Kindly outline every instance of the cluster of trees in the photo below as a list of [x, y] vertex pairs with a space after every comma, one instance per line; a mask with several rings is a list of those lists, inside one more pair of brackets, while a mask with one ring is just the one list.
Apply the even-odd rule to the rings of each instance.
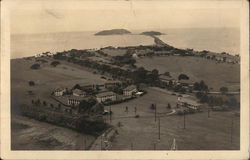
[[54, 67], [55, 67], [61, 63], [58, 61], [52, 61], [50, 65]]
[[135, 83], [143, 83], [155, 85], [159, 83], [159, 74], [158, 70], [154, 69], [155, 70], [149, 71], [147, 70], [142, 67], [137, 68], [135, 71], [125, 70], [118, 67], [114, 67], [106, 64], [101, 64], [97, 62], [89, 60], [90, 59], [77, 59], [73, 57], [67, 57], [64, 55], [60, 53], [61, 54], [56, 54], [54, 57], [55, 59], [66, 60], [69, 62], [73, 63], [86, 67], [95, 69], [102, 72], [102, 73], [106, 73], [111, 74], [113, 78], [122, 78], [122, 77], [126, 79], [128, 78], [132, 80]]
[[225, 105], [231, 107], [240, 107], [240, 104], [235, 97], [231, 97], [227, 100], [223, 100], [223, 98], [221, 97], [212, 96], [208, 96], [206, 93], [202, 92], [198, 92], [197, 91], [196, 96], [200, 101], [202, 103], [206, 103], [210, 106], [220, 106]]
[[91, 109], [96, 103], [97, 105], [97, 103], [96, 99], [92, 98], [91, 98], [87, 100], [82, 100], [79, 105], [78, 108], [78, 113], [85, 113]]
[[136, 62], [137, 61], [133, 58], [132, 58], [131, 54], [127, 53], [128, 54], [125, 54], [121, 56], [115, 56], [113, 57], [114, 63], [113, 61], [114, 65], [122, 66], [126, 64], [128, 64], [134, 66]]
[[185, 74], [181, 74], [178, 76], [178, 80], [188, 80], [190, 78]]
[[39, 107], [37, 107], [26, 105], [21, 105], [21, 111], [23, 115], [37, 120], [46, 122], [60, 126], [66, 127], [81, 132], [94, 135], [99, 135], [106, 129], [110, 126], [104, 122], [101, 116], [97, 117], [90, 117], [85, 115], [77, 116], [77, 117], [65, 114], [65, 113], [53, 111]]
[[36, 64], [38, 63], [34, 64], [29, 68], [34, 69], [37, 70], [35, 69], [40, 69], [40, 64]]
[[221, 86], [220, 91], [222, 94], [226, 94], [228, 92], [228, 88], [226, 87], [222, 87]]
[[195, 82], [194, 84], [194, 88], [193, 89], [198, 91], [207, 92], [208, 91], [208, 87], [202, 79], [200, 82]]

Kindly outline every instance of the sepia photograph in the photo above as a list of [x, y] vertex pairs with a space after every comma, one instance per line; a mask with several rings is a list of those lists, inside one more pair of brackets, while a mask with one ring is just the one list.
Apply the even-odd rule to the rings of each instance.
[[[9, 97], [9, 118], [10, 127], [9, 135], [10, 151], [186, 151], [241, 151], [243, 141], [248, 143], [250, 139], [242, 140], [242, 125], [249, 121], [242, 116], [242, 110], [249, 107], [248, 100], [242, 102], [244, 96], [249, 97], [248, 91], [241, 92], [248, 88], [249, 80], [245, 75], [246, 82], [242, 81], [242, 74], [249, 73], [248, 68], [244, 67], [247, 71], [242, 70], [242, 65], [248, 66], [242, 57], [248, 57], [249, 49], [241, 49], [244, 44], [242, 40], [243, 28], [242, 15], [247, 14], [243, 8], [248, 6], [247, 1], [176, 1], [102, 1], [38, 1], [13, 1], [5, 4], [5, 8], [8, 12], [9, 66]], [[245, 129], [250, 129], [248, 123]], [[7, 86], [1, 85], [2, 89]]]

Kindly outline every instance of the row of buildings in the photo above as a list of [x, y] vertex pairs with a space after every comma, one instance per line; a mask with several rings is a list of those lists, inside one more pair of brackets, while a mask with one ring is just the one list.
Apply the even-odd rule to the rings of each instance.
[[[57, 97], [62, 97], [67, 99], [67, 105], [71, 106], [75, 105], [73, 106], [79, 105], [82, 100], [86, 99], [86, 97], [95, 97], [98, 102], [100, 103], [110, 101], [117, 101], [118, 99], [118, 94], [115, 93], [111, 91], [101, 91], [94, 96], [90, 96], [84, 91], [80, 89], [74, 89], [70, 92], [71, 94], [69, 95], [68, 93], [66, 96], [67, 90], [66, 88], [59, 88], [54, 90], [53, 95]], [[135, 85], [131, 85], [123, 89], [122, 99], [125, 99], [133, 97], [138, 91], [137, 87]]]

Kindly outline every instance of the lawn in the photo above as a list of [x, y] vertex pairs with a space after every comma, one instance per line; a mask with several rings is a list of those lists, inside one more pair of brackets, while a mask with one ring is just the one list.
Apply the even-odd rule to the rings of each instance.
[[[210, 112], [210, 117], [209, 119], [206, 112], [186, 115], [186, 129], [183, 129], [184, 116], [173, 115], [169, 116], [165, 115], [170, 111], [166, 107], [167, 103], [170, 103], [172, 107], [176, 105], [177, 97], [161, 91], [149, 88], [147, 94], [137, 99], [132, 100], [128, 102], [115, 105], [112, 105], [111, 110], [114, 113], [111, 120], [111, 124], [116, 125], [120, 122], [122, 127], [118, 127], [119, 134], [112, 143], [112, 150], [130, 150], [132, 145], [135, 150], [150, 150], [154, 149], [154, 142], [157, 150], [169, 150], [175, 137], [177, 144], [179, 150], [216, 150], [239, 149], [240, 135], [239, 137], [240, 129], [240, 117], [233, 115], [233, 111], [223, 112]], [[150, 109], [150, 103], [156, 103], [158, 113], [161, 113], [160, 124], [161, 128], [160, 141], [158, 141], [158, 119], [155, 123], [154, 111]], [[233, 133], [232, 145], [231, 142], [231, 122], [232, 118], [234, 119], [233, 130], [232, 135]], [[139, 118], [135, 118], [134, 106], [137, 108], [137, 112], [140, 116]], [[128, 106], [129, 112], [125, 113], [125, 106]], [[110, 123], [109, 117], [107, 117], [107, 122]], [[109, 111], [109, 105], [105, 108]]]
[[188, 75], [191, 81], [195, 82], [197, 81], [204, 80], [208, 84], [209, 88], [213, 88], [212, 91], [219, 91], [220, 87], [224, 86], [229, 88], [230, 91], [237, 91], [240, 87], [240, 64], [235, 64], [217, 63], [214, 61], [205, 59], [197, 57], [191, 57], [171, 56], [166, 57], [162, 57], [142, 58], [135, 60], [137, 61], [136, 65], [139, 67], [141, 66], [148, 70], [158, 69], [160, 73], [169, 72], [173, 77], [177, 78], [179, 74], [183, 73]]

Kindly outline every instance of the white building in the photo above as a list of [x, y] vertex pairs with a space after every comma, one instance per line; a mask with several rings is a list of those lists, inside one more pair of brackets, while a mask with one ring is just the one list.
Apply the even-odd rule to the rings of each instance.
[[85, 98], [78, 96], [69, 96], [68, 99], [68, 105], [72, 106], [76, 106], [80, 104], [81, 101], [85, 99]]
[[189, 98], [179, 97], [178, 96], [178, 101], [177, 105], [180, 106], [185, 107], [196, 110], [200, 108], [201, 104], [197, 102], [196, 101]]
[[103, 92], [96, 95], [97, 101], [100, 102], [104, 102], [108, 100], [115, 101], [117, 100], [117, 96], [116, 93], [109, 91], [107, 92]]
[[129, 86], [124, 89], [123, 90], [123, 95], [126, 96], [131, 96], [137, 92], [137, 87], [135, 85], [131, 85]]
[[160, 80], [168, 85], [170, 84], [171, 81], [174, 86], [177, 82], [177, 80], [176, 80], [170, 76], [167, 76], [162, 74], [162, 75], [159, 76], [159, 78]]
[[63, 95], [66, 91], [66, 89], [64, 88], [59, 88], [55, 89], [53, 93], [55, 97], [56, 96], [63, 96]]

